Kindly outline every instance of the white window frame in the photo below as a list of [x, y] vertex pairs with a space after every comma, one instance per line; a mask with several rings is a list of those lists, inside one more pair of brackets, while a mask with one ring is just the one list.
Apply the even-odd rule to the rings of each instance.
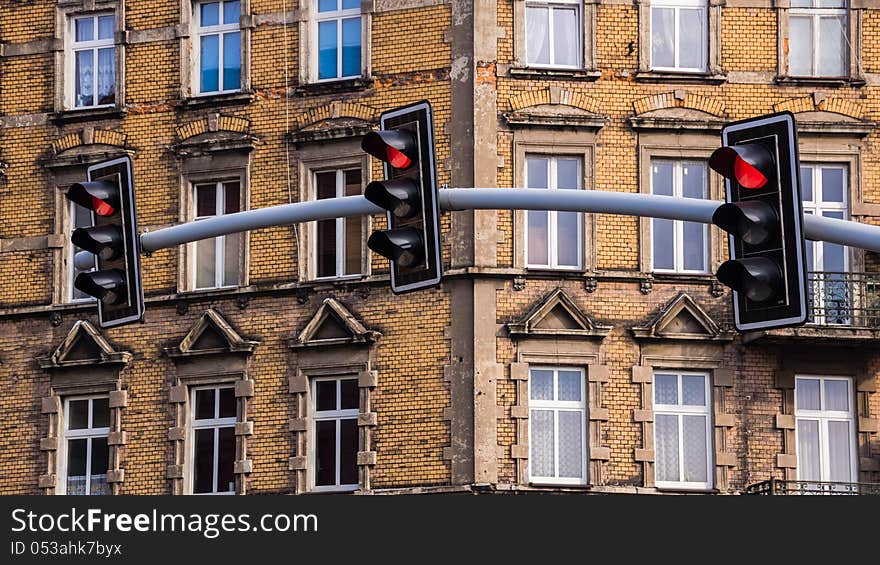
[[[657, 273], [692, 274], [706, 274], [710, 272], [710, 233], [708, 224], [703, 224], [703, 256], [704, 270], [689, 270], [684, 268], [683, 230], [685, 221], [673, 220], [673, 237], [674, 265], [672, 269], [657, 268], [655, 264], [654, 243], [654, 222], [652, 218], [649, 222], [650, 236], [651, 271]], [[656, 162], [672, 163], [673, 167], [673, 197], [683, 198], [683, 171], [684, 165], [701, 165], [703, 170], [703, 199], [708, 198], [708, 167], [706, 162], [698, 159], [681, 159], [651, 158], [649, 173], [651, 194], [654, 194], [654, 175], [653, 168]]]
[[109, 398], [105, 393], [97, 395], [73, 396], [64, 398], [63, 428], [61, 436], [62, 440], [57, 457], [58, 465], [58, 477], [56, 489], [56, 493], [60, 495], [66, 494], [67, 484], [67, 469], [68, 441], [72, 439], [87, 439], [86, 464], [86, 490], [85, 495], [90, 495], [92, 475], [91, 464], [92, 440], [96, 438], [108, 438], [110, 427], [106, 427], [71, 430], [69, 426], [70, 414], [70, 401], [88, 400], [88, 422], [91, 427], [93, 420], [93, 408], [94, 400]]
[[[797, 7], [791, 6], [789, 16], [789, 22], [794, 18], [808, 17], [812, 20], [811, 27], [812, 32], [811, 75], [794, 75], [789, 71], [790, 76], [823, 77], [849, 77], [849, 51], [851, 47], [849, 35], [848, 7], [836, 8], [815, 6], [808, 8]], [[844, 22], [842, 32], [845, 45], [843, 56], [843, 73], [839, 75], [820, 75], [818, 69], [820, 48], [819, 33], [820, 28], [819, 21], [823, 17], [842, 17]], [[789, 51], [788, 69], [791, 69], [791, 52]], [[813, 0], [813, 4], [817, 4], [817, 0]], [[789, 23], [789, 35], [791, 27]]]
[[[74, 287], [74, 282], [77, 275], [78, 275], [75, 264], [75, 258], [77, 253], [84, 252], [71, 242], [69, 236], [67, 239], [69, 261], [68, 259], [67, 279], [68, 297], [68, 303], [81, 303], [95, 301], [95, 298], [87, 295], [78, 299], [75, 295], [76, 291]], [[70, 202], [69, 213], [71, 232], [77, 228], [75, 221], [76, 219], [76, 208], [80, 206], [74, 202]], [[87, 210], [85, 211], [91, 216], [91, 225], [88, 227], [94, 226], [94, 212]], [[97, 261], [94, 266], [90, 271], [79, 271], [82, 272], [88, 272], [96, 270], [97, 266]], [[98, 257], [95, 257], [96, 262]]]
[[[115, 107], [118, 102], [119, 90], [117, 71], [117, 60], [118, 54], [115, 43], [116, 25], [116, 20], [114, 12], [97, 12], [99, 13], [72, 15], [68, 17], [67, 28], [68, 39], [64, 66], [67, 79], [65, 97], [67, 109], [77, 110]], [[94, 67], [93, 80], [93, 93], [95, 101], [98, 102], [98, 49], [113, 48], [114, 56], [114, 103], [76, 106], [76, 54], [81, 51], [92, 50]], [[107, 39], [95, 39], [91, 41], [76, 41], [76, 24], [78, 20], [93, 19], [95, 38], [98, 34], [98, 17], [114, 16], [114, 37]]]
[[[363, 15], [360, 5], [356, 8], [345, 9], [323, 12], [319, 12], [319, 0], [311, 0], [315, 16], [312, 25], [312, 52], [311, 63], [313, 71], [314, 82], [327, 82], [352, 79], [363, 76], [363, 62], [365, 50], [363, 24]], [[338, 76], [325, 78], [319, 78], [320, 68], [319, 59], [320, 55], [319, 46], [319, 23], [333, 20], [337, 21], [337, 70]], [[342, 21], [358, 16], [361, 39], [360, 47], [361, 51], [358, 74], [354, 75], [343, 75], [342, 44]], [[337, 5], [341, 7], [341, 0], [337, 0]]]
[[[819, 431], [820, 481], [830, 481], [830, 459], [828, 437], [828, 423], [832, 421], [843, 421], [848, 422], [851, 432], [850, 441], [850, 482], [858, 482], [858, 446], [855, 414], [854, 407], [856, 398], [853, 388], [853, 379], [849, 377], [834, 377], [805, 374], [797, 374], [795, 380], [795, 445], [799, 445], [799, 421], [808, 420], [818, 421]], [[847, 394], [849, 411], [842, 411], [824, 410], [825, 400], [825, 381], [844, 381], [847, 385]], [[819, 380], [820, 410], [810, 410], [802, 409], [797, 406], [797, 384], [799, 380]], [[798, 450], [798, 474], [802, 468], [801, 454]]]
[[[553, 448], [554, 470], [554, 477], [548, 477], [532, 476], [532, 426], [529, 424], [529, 463], [528, 468], [529, 482], [535, 484], [562, 485], [569, 485], [586, 486], [589, 480], [588, 427], [587, 395], [588, 391], [584, 368], [580, 367], [554, 366], [537, 366], [529, 366], [528, 404], [530, 420], [532, 410], [552, 411], [554, 415], [554, 444]], [[580, 412], [582, 416], [582, 461], [583, 476], [579, 478], [558, 476], [559, 460], [559, 412]], [[581, 385], [581, 401], [533, 400], [531, 396], [532, 376], [532, 371], [553, 371], [554, 396], [558, 396], [558, 377], [559, 371], [579, 372]]]
[[[215, 95], [241, 91], [241, 78], [237, 89], [223, 89], [224, 79], [224, 63], [223, 65], [225, 34], [239, 32], [240, 76], [243, 77], [243, 58], [242, 39], [240, 22], [226, 24], [222, 23], [225, 5], [228, 0], [198, 0], [193, 3], [194, 40], [192, 48], [193, 54], [193, 66], [192, 75], [194, 79], [194, 94], [198, 96]], [[219, 36], [218, 45], [218, 90], [210, 91], [204, 91], [202, 87], [201, 58], [201, 37], [215, 35]], [[201, 26], [201, 4], [220, 3], [218, 25], [208, 26]]]
[[[687, 490], [708, 490], [713, 488], [714, 482], [714, 469], [713, 446], [714, 441], [712, 411], [713, 401], [711, 393], [710, 375], [706, 372], [656, 369], [653, 375], [662, 374], [676, 375], [679, 401], [683, 398], [682, 393], [684, 376], [698, 376], [704, 379], [704, 393], [706, 401], [705, 406], [696, 406], [679, 404], [673, 405], [654, 403], [654, 422], [656, 423], [658, 415], [676, 416], [678, 420], [678, 443], [679, 476], [684, 477], [684, 463], [683, 428], [682, 424], [683, 416], [690, 415], [706, 416], [706, 444], [707, 482], [685, 481], [662, 481], [655, 479], [655, 487], [660, 488]], [[656, 424], [654, 430], [654, 445], [656, 445]]]
[[[309, 445], [310, 444], [309, 466], [310, 472], [310, 490], [314, 492], [350, 492], [360, 489], [360, 484], [340, 484], [341, 426], [341, 421], [352, 419], [357, 421], [360, 408], [317, 411], [317, 383], [331, 381], [336, 382], [336, 407], [341, 406], [341, 380], [357, 380], [357, 376], [335, 376], [333, 377], [316, 377], [311, 379], [310, 403], [312, 407], [311, 414]], [[316, 459], [317, 453], [317, 425], [319, 421], [336, 421], [335, 448], [336, 460], [335, 477], [336, 485], [316, 485], [317, 473], [317, 463]]]
[[[584, 68], [583, 57], [583, 44], [585, 35], [584, 26], [584, 13], [582, 0], [551, 0], [543, 1], [525, 2], [525, 29], [528, 30], [528, 8], [542, 8], [548, 10], [548, 27], [549, 63], [540, 63], [528, 61], [528, 54], [529, 36], [525, 33], [525, 54], [527, 67], [538, 68], [579, 69]], [[556, 64], [555, 61], [553, 10], [562, 8], [569, 9], [574, 6], [576, 10], [575, 16], [578, 26], [576, 36], [578, 41], [576, 47], [579, 60], [573, 65]]]
[[[565, 265], [560, 265], [558, 260], [559, 252], [557, 237], [558, 217], [559, 212], [551, 210], [548, 213], [548, 264], [530, 263], [529, 250], [529, 220], [528, 213], [525, 214], [524, 247], [526, 268], [535, 269], [547, 269], [569, 271], [580, 271], [584, 269], [584, 244], [583, 240], [584, 220], [583, 213], [578, 212], [577, 255], [579, 264], [575, 266]], [[577, 188], [564, 190], [583, 190], [583, 157], [579, 155], [549, 155], [538, 153], [527, 153], [525, 157], [525, 177], [527, 185], [529, 176], [528, 170], [530, 159], [548, 159], [548, 169], [547, 190], [558, 190], [557, 164], [559, 160], [572, 160], [577, 162]]]
[[[649, 29], [649, 36], [650, 48], [649, 53], [651, 70], [669, 72], [687, 72], [702, 73], [707, 71], [708, 67], [710, 34], [709, 33], [709, 7], [707, 0], [651, 0], [649, 18], [649, 27], [653, 28], [653, 12], [654, 8], [674, 9], [674, 33], [673, 37], [674, 67], [655, 66], [653, 59], [653, 29]], [[705, 29], [705, 51], [702, 55], [703, 67], [681, 67], [679, 63], [680, 59], [680, 21], [679, 12], [683, 9], [691, 10], [696, 8], [702, 9], [704, 13]]]
[[[363, 228], [366, 216], [362, 216], [361, 225], [361, 233], [359, 237], [361, 241], [360, 266], [358, 273], [345, 274], [345, 261], [347, 253], [346, 244], [346, 218], [335, 218], [335, 226], [336, 266], [334, 275], [318, 276], [318, 243], [318, 222], [311, 222], [312, 240], [311, 255], [315, 280], [355, 279], [363, 277], [365, 273], [363, 254], [365, 244], [363, 240]], [[345, 172], [355, 170], [361, 171], [361, 193], [363, 190], [364, 172], [359, 163], [351, 166], [342, 166], [331, 169], [316, 169], [311, 171], [312, 191], [313, 200], [317, 201], [317, 175], [335, 172], [336, 178], [336, 185], [335, 198], [345, 197]]]
[[[229, 491], [217, 491], [217, 487], [219, 464], [219, 429], [223, 428], [234, 427], [238, 421], [237, 416], [233, 417], [202, 419], [196, 419], [196, 391], [215, 389], [214, 400], [214, 413], [219, 415], [220, 389], [234, 389], [233, 385], [190, 386], [189, 428], [188, 469], [188, 477], [187, 486], [189, 494], [198, 495], [236, 495], [235, 490]], [[213, 475], [212, 480], [213, 492], [205, 493], [194, 493], [195, 473], [195, 442], [196, 429], [214, 429], [214, 444]], [[235, 398], [236, 412], [238, 411], [238, 399]]]
[[[240, 237], [239, 263], [237, 267], [238, 273], [238, 284], [222, 285], [226, 267], [226, 235], [215, 236], [215, 269], [214, 286], [199, 287], [197, 274], [198, 270], [198, 241], [191, 244], [191, 262], [190, 269], [193, 290], [203, 290], [225, 288], [235, 288], [241, 285], [243, 274], [241, 270], [241, 256], [244, 252], [244, 238], [243, 233]], [[191, 182], [191, 192], [194, 204], [193, 209], [194, 221], [226, 215], [224, 213], [216, 213], [210, 216], [198, 216], [198, 187], [215, 184], [215, 212], [225, 211], [226, 199], [226, 192], [225, 183], [237, 183], [239, 187], [239, 211], [243, 208], [241, 204], [242, 186], [240, 179], [227, 179], [218, 181]]]

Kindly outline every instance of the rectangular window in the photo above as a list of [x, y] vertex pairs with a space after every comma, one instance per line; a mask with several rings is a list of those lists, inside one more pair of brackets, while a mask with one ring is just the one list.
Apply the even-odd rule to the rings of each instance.
[[236, 454], [235, 425], [237, 421], [236, 399], [233, 386], [194, 387], [191, 392], [191, 440], [190, 457], [192, 494], [235, 494], [234, 465]]
[[[362, 251], [363, 229], [363, 216], [317, 221], [314, 252], [316, 264], [315, 273], [316, 278], [336, 278], [361, 275], [363, 271]], [[354, 196], [362, 194], [362, 177], [360, 168], [332, 170], [314, 173], [315, 198], [319, 200], [347, 196]]]
[[847, 12], [845, 0], [792, 0], [789, 16], [789, 76], [811, 76], [842, 77], [847, 75], [848, 42], [847, 35]]
[[[69, 270], [70, 276], [69, 280], [70, 296], [72, 301], [87, 300], [94, 300], [94, 298], [79, 290], [73, 287], [73, 283], [78, 275], [83, 272], [88, 272], [96, 269], [96, 256], [82, 250], [71, 243], [69, 261], [70, 268]], [[94, 223], [93, 213], [85, 208], [74, 203], [70, 203], [70, 215], [72, 227], [72, 231], [78, 228], [85, 228], [92, 227]]]
[[662, 488], [712, 489], [712, 428], [710, 412], [712, 406], [708, 374], [659, 371], [654, 373], [654, 439], [655, 461], [655, 484]]
[[798, 376], [795, 383], [796, 435], [798, 469], [798, 480], [806, 481], [857, 482], [857, 475], [852, 380], [848, 378], [838, 378], [814, 376]]
[[[708, 273], [709, 255], [709, 232], [707, 224], [654, 218], [651, 222], [652, 252], [652, 270], [656, 272], [701, 273]], [[693, 198], [707, 198], [707, 170], [704, 162], [653, 160], [651, 174], [651, 192], [656, 195]]]
[[[846, 279], [849, 266], [848, 251], [844, 246], [828, 242], [805, 240], [807, 269], [810, 273], [810, 322], [820, 324], [851, 324], [851, 319], [853, 292], [852, 284]], [[801, 166], [801, 190], [804, 213], [837, 219], [849, 219], [847, 199], [848, 185], [846, 167], [838, 165], [808, 164]]]
[[552, 2], [526, 2], [526, 64], [533, 66], [579, 68], [583, 66], [582, 60], [583, 20], [580, 0], [559, 0]]
[[361, 0], [315, 0], [317, 5], [315, 23], [315, 36], [317, 40], [317, 80], [328, 80], [361, 76]]
[[214, 94], [241, 90], [241, 44], [240, 21], [240, 2], [236, 0], [229, 0], [220, 2], [199, 2], [194, 5], [196, 32], [194, 49], [197, 74], [196, 92], [202, 94]]
[[[581, 269], [583, 265], [583, 214], [578, 212], [536, 211], [529, 210], [526, 215], [526, 233], [527, 267], [557, 269]], [[582, 188], [582, 163], [581, 158], [526, 155], [526, 188], [556, 190], [576, 190]]]
[[651, 68], [657, 70], [702, 72], [707, 70], [708, 50], [708, 9], [706, 0], [651, 0]]
[[103, 495], [110, 494], [109, 486], [106, 481], [109, 462], [108, 438], [110, 422], [109, 398], [104, 396], [66, 398], [64, 403], [63, 444], [60, 459], [62, 464], [58, 488], [59, 494], [78, 495]]
[[531, 368], [529, 376], [529, 453], [530, 481], [534, 483], [545, 483], [587, 485], [586, 398], [584, 370], [575, 368]]
[[[194, 287], [198, 289], [237, 286], [241, 282], [242, 234], [237, 233], [199, 241], [195, 243], [194, 270]], [[239, 212], [241, 208], [240, 182], [236, 181], [226, 181], [224, 182], [201, 183], [194, 186], [196, 206], [195, 220]]]
[[115, 28], [115, 14], [99, 14], [70, 18], [70, 58], [67, 63], [70, 89], [69, 98], [74, 108], [82, 108], [110, 106], [116, 103], [115, 50], [114, 42]]
[[317, 378], [312, 381], [312, 438], [313, 462], [312, 485], [314, 491], [329, 490], [356, 490], [359, 485], [357, 462], [357, 454], [359, 447], [357, 419], [359, 411], [359, 397], [358, 378]]

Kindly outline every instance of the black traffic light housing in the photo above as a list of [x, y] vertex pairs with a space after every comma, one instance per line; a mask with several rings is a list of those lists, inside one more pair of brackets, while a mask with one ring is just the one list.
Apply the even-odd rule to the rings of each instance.
[[367, 133], [361, 144], [362, 149], [384, 163], [384, 180], [370, 182], [363, 193], [366, 199], [387, 211], [388, 229], [373, 232], [368, 240], [368, 248], [391, 260], [391, 289], [397, 294], [439, 285], [442, 273], [439, 237], [439, 210], [434, 149], [433, 121], [430, 103], [425, 101], [384, 112], [381, 117], [381, 131]]
[[73, 184], [67, 191], [67, 198], [92, 212], [94, 227], [80, 228], [73, 231], [71, 241], [75, 246], [95, 255], [97, 266], [96, 270], [79, 273], [74, 282], [76, 288], [98, 300], [99, 322], [101, 327], [110, 327], [141, 320], [144, 312], [144, 306], [140, 267], [139, 244], [130, 158], [124, 157], [89, 166], [88, 171], [88, 181]]
[[709, 161], [710, 167], [726, 179], [727, 202], [719, 207], [713, 215], [713, 223], [729, 233], [730, 259], [721, 265], [715, 274], [720, 282], [733, 289], [735, 327], [740, 331], [762, 330], [803, 324], [807, 318], [806, 266], [803, 233], [803, 212], [800, 190], [798, 145], [794, 116], [788, 111], [727, 124], [722, 131], [723, 146], [714, 151]]

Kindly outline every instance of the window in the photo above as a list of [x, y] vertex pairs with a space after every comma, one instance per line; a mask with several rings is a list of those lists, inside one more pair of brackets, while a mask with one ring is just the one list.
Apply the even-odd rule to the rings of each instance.
[[[583, 262], [583, 215], [577, 212], [528, 211], [526, 217], [527, 226], [526, 231], [527, 267], [559, 269], [581, 269]], [[581, 189], [582, 185], [582, 163], [580, 158], [556, 157], [529, 155], [526, 158], [526, 188], [557, 190]]]
[[214, 94], [241, 90], [241, 44], [240, 21], [240, 2], [235, 0], [218, 2], [200, 2], [195, 5], [196, 43], [194, 59], [197, 79], [196, 92], [202, 94]]
[[804, 481], [856, 482], [856, 459], [852, 380], [848, 378], [798, 376], [795, 381], [797, 463], [798, 479]]
[[114, 105], [116, 101], [115, 38], [115, 14], [99, 14], [95, 15], [72, 17], [69, 21], [69, 57], [67, 63], [67, 70], [69, 90], [67, 98], [68, 106], [76, 108], [87, 108]]
[[[237, 233], [199, 241], [194, 243], [196, 250], [194, 257], [194, 280], [196, 289], [236, 286], [240, 281], [242, 257], [242, 235]], [[196, 205], [196, 220], [240, 211], [240, 183], [236, 181], [202, 183], [194, 185]]]
[[711, 401], [708, 375], [699, 373], [667, 372], [654, 373], [654, 435], [655, 457], [655, 484], [659, 487], [705, 489], [712, 488], [711, 427], [710, 409]]
[[315, 21], [315, 37], [317, 37], [317, 80], [328, 80], [357, 77], [361, 75], [361, 34], [361, 0], [315, 0], [317, 4], [317, 15]]
[[108, 437], [110, 422], [109, 398], [105, 396], [71, 397], [64, 400], [64, 429], [58, 489], [58, 494], [81, 495], [103, 495], [110, 494], [110, 489], [106, 480], [109, 461]]
[[235, 494], [234, 465], [236, 449], [235, 428], [237, 418], [234, 388], [230, 386], [196, 387], [191, 392], [191, 493], [196, 494]]
[[534, 66], [581, 68], [583, 64], [581, 58], [582, 49], [581, 45], [584, 39], [583, 24], [584, 19], [581, 15], [581, 0], [560, 0], [553, 2], [526, 2], [526, 64]]
[[359, 397], [358, 380], [354, 378], [315, 378], [312, 383], [312, 399], [313, 413], [312, 438], [314, 469], [312, 476], [312, 486], [314, 491], [329, 490], [355, 490], [359, 487], [357, 462], [358, 442], [358, 432], [357, 419], [359, 411]]
[[841, 77], [847, 75], [847, 43], [847, 13], [845, 0], [792, 0], [789, 18], [789, 75], [794, 76], [814, 76]]
[[706, 0], [651, 0], [651, 68], [657, 70], [702, 72], [707, 70], [708, 50], [708, 9]]
[[[71, 299], [75, 301], [82, 300], [94, 300], [94, 298], [79, 290], [74, 287], [73, 283], [78, 275], [83, 272], [93, 271], [96, 268], [94, 256], [85, 252], [80, 258], [81, 263], [77, 263], [77, 253], [82, 252], [82, 250], [71, 243], [69, 260], [70, 270], [69, 286]], [[72, 226], [71, 232], [77, 228], [86, 228], [94, 226], [94, 221], [92, 212], [83, 207], [71, 202], [70, 205], [70, 215]], [[90, 262], [84, 259], [90, 256]]]
[[[651, 224], [652, 252], [652, 268], [654, 272], [704, 273], [708, 272], [709, 238], [708, 226], [701, 223], [662, 219], [652, 219]], [[707, 198], [707, 169], [703, 162], [653, 160], [651, 172], [651, 190], [653, 194], [678, 197], [699, 198]]]
[[586, 424], [586, 401], [584, 373], [582, 369], [566, 368], [534, 368], [529, 370], [529, 443], [530, 481], [539, 483], [570, 484], [582, 485], [587, 484]]
[[[324, 278], [354, 276], [362, 274], [362, 255], [363, 221], [361, 216], [317, 221], [314, 254], [316, 264], [315, 273], [317, 278]], [[316, 199], [321, 199], [360, 195], [362, 191], [361, 169], [357, 168], [318, 172], [314, 173], [314, 180]]]

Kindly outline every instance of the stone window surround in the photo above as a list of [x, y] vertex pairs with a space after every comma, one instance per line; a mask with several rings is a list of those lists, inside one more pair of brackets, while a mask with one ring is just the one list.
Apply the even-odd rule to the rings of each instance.
[[[516, 128], [513, 133], [514, 187], [526, 187], [525, 171], [527, 154], [542, 154], [556, 156], [576, 156], [582, 159], [582, 190], [594, 190], [594, 184], [596, 133], [592, 131], [563, 131], [541, 128]], [[513, 215], [513, 265], [516, 270], [536, 272], [580, 272], [593, 270], [596, 264], [595, 256], [596, 224], [593, 214], [583, 213], [582, 248], [583, 253], [582, 262], [583, 267], [579, 270], [530, 268], [526, 268], [526, 256], [525, 235], [527, 215], [524, 210], [514, 210]]]
[[[56, 113], [85, 114], [104, 115], [121, 111], [125, 105], [125, 50], [126, 42], [124, 0], [72, 0], [56, 5], [55, 13], [54, 50], [55, 54], [54, 108]], [[74, 87], [68, 82], [69, 75], [66, 71], [67, 63], [66, 58], [71, 55], [69, 51], [71, 41], [69, 35], [71, 17], [81, 15], [113, 11], [116, 19], [115, 27], [116, 31], [114, 36], [116, 83], [115, 102], [114, 106], [105, 108], [79, 108], [67, 107], [67, 92]]]
[[508, 70], [512, 76], [549, 75], [557, 75], [561, 77], [574, 78], [581, 76], [585, 78], [598, 78], [599, 74], [596, 70], [596, 7], [601, 0], [585, 0], [581, 1], [583, 38], [582, 69], [570, 69], [536, 66], [527, 66], [526, 61], [526, 50], [527, 46], [526, 29], [526, 0], [513, 0], [514, 52], [514, 58]]
[[[326, 170], [360, 167], [362, 177], [361, 181], [364, 188], [371, 180], [370, 158], [360, 147], [360, 137], [342, 139], [324, 143], [300, 143], [292, 156], [294, 160], [299, 182], [301, 201], [311, 201], [315, 199], [314, 173]], [[306, 260], [298, 259], [299, 281], [316, 281], [316, 259], [313, 249], [316, 238], [317, 222], [310, 222], [296, 228], [299, 232], [297, 256]], [[361, 278], [369, 278], [371, 271], [371, 254], [365, 242], [371, 230], [372, 216], [362, 216], [362, 243]], [[358, 276], [348, 276], [340, 279], [322, 278], [315, 282], [331, 282], [335, 280], [358, 280]]]
[[298, 33], [299, 37], [298, 54], [299, 58], [298, 81], [300, 85], [356, 82], [370, 79], [372, 75], [371, 52], [371, 30], [372, 16], [376, 11], [375, 0], [361, 0], [361, 76], [353, 78], [326, 79], [318, 81], [317, 58], [317, 27], [312, 13], [316, 8], [317, 0], [301, 0], [298, 13]]

